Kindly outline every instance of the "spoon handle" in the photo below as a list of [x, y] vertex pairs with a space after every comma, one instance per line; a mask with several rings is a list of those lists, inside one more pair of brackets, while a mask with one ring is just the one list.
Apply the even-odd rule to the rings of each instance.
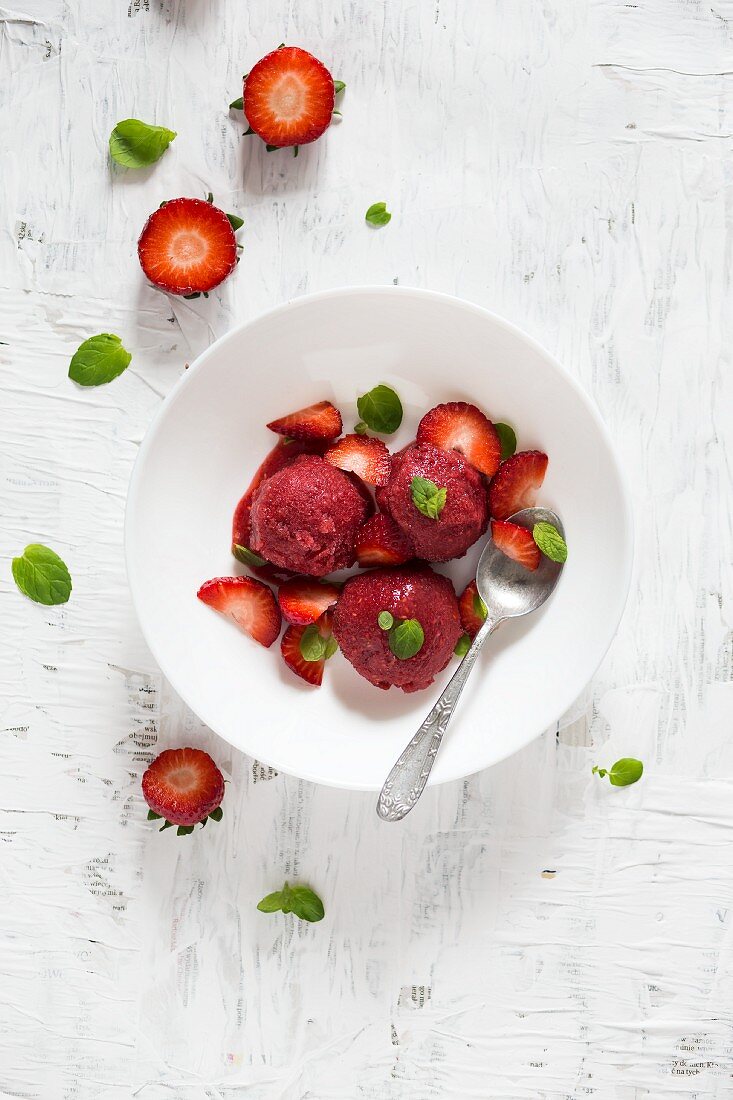
[[378, 798], [377, 815], [385, 821], [400, 821], [414, 807], [424, 790], [444, 734], [459, 698], [478, 655], [485, 641], [498, 624], [487, 619], [479, 630], [458, 668], [416, 734], [408, 744], [389, 773]]

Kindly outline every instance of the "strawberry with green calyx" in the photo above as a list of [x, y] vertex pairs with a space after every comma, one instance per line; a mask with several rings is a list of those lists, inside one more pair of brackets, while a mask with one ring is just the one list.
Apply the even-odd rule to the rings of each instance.
[[190, 834], [197, 823], [205, 824], [209, 817], [218, 822], [222, 817], [221, 802], [224, 795], [224, 780], [221, 772], [207, 752], [191, 747], [166, 750], [157, 757], [146, 770], [142, 779], [142, 792], [149, 807], [148, 820], [165, 820], [159, 831], [178, 825], [178, 835]]

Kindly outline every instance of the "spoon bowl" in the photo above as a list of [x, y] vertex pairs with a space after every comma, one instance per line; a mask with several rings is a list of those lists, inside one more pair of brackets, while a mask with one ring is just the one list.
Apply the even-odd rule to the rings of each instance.
[[[541, 554], [539, 567], [533, 572], [504, 554], [490, 538], [481, 555], [477, 568], [476, 578], [477, 590], [487, 609], [489, 619], [495, 621], [522, 616], [539, 608], [553, 591], [562, 571], [562, 565]], [[509, 522], [522, 526], [531, 531], [536, 523], [545, 522], [552, 524], [564, 538], [564, 528], [558, 516], [550, 509], [534, 507], [521, 510], [510, 517]]]

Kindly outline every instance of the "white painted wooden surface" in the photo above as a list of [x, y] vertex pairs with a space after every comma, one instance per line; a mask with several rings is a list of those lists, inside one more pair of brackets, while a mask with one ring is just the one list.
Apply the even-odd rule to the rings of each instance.
[[[276, 1098], [419, 1100], [441, 1097], [643, 1100], [731, 1097], [733, 966], [732, 410], [733, 4], [730, 0], [160, 0], [12, 0], [0, 10], [0, 246], [2, 727], [0, 781], [0, 1088], [2, 1095], [61, 1100]], [[594, 394], [631, 476], [638, 529], [633, 591], [619, 635], [588, 694], [555, 731], [492, 771], [429, 793], [402, 829], [379, 824], [371, 796], [335, 792], [272, 774], [211, 736], [170, 693], [141, 641], [126, 588], [121, 543], [126, 485], [137, 447], [157, 407], [191, 359], [232, 324], [293, 296], [341, 284], [397, 281], [456, 293], [501, 312], [544, 342]], [[170, 301], [142, 281], [134, 245], [145, 216], [165, 197], [208, 192], [246, 219], [244, 258], [234, 277], [206, 302]], [[347, 82], [343, 122], [295, 159], [268, 153], [226, 109], [249, 65], [282, 40], [310, 48]], [[230, 780], [223, 823], [183, 840], [146, 824], [138, 780], [154, 751], [187, 741], [211, 748]], [[29, 541], [47, 541], [69, 561], [76, 588], [68, 606], [48, 610], [23, 600], [9, 581], [9, 559]], [[114, 122], [131, 115], [172, 126], [180, 134], [160, 164], [139, 174], [110, 167], [105, 144]], [[109, 387], [81, 392], [65, 378], [69, 356], [83, 337], [116, 331], [135, 355], [132, 367]], [[255, 912], [256, 900], [286, 877], [308, 879], [324, 897], [328, 917], [312, 928]], [[630, 790], [610, 790], [589, 771], [626, 753], [645, 759], [645, 779]], [[362, 222], [367, 205], [383, 198], [395, 214], [389, 228], [373, 233]]]

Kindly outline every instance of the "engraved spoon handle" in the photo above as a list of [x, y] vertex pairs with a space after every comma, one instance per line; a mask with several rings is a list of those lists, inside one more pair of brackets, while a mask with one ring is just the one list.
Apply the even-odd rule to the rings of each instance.
[[414, 807], [424, 790], [444, 734], [462, 691], [485, 641], [499, 623], [487, 619], [477, 633], [469, 649], [440, 697], [413, 738], [408, 744], [389, 773], [378, 798], [377, 813], [384, 821], [399, 821]]

